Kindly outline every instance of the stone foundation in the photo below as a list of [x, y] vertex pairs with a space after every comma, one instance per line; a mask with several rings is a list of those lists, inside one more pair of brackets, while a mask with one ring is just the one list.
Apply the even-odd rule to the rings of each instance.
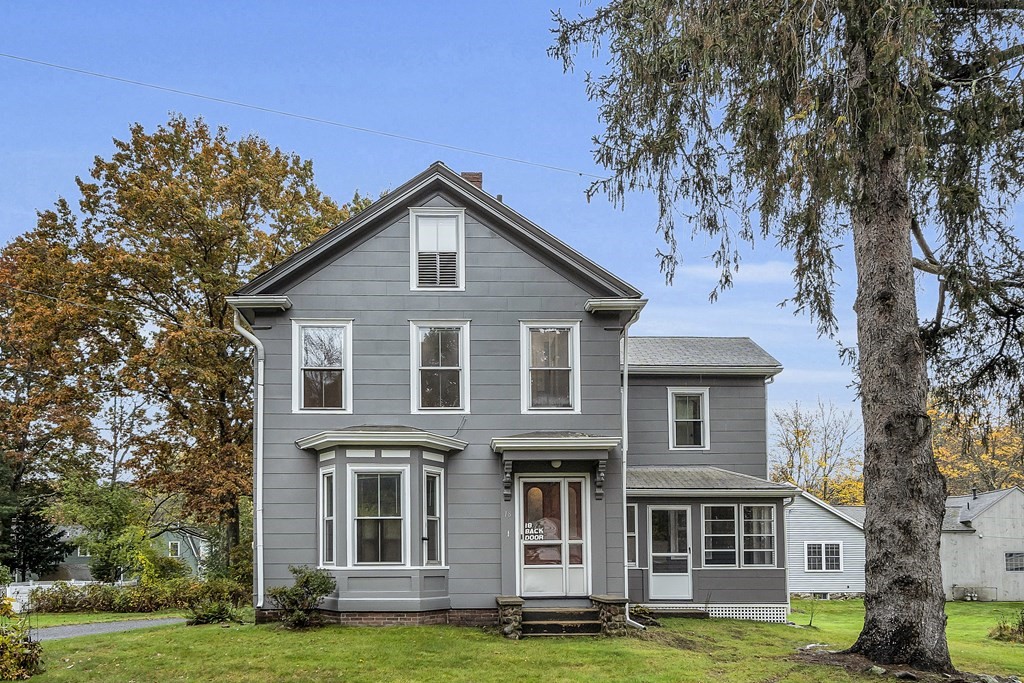
[[498, 625], [503, 636], [512, 639], [519, 639], [522, 635], [522, 615], [524, 600], [517, 596], [499, 596], [495, 598], [498, 605]]
[[626, 620], [626, 606], [628, 602], [628, 598], [605, 595], [590, 595], [591, 604], [598, 610], [602, 627], [601, 634], [615, 637], [625, 635], [629, 629]]
[[[498, 611], [493, 609], [456, 609], [416, 612], [386, 612], [378, 611], [338, 612], [326, 610], [320, 611], [325, 623], [348, 625], [371, 626], [428, 625], [493, 626], [498, 620]], [[280, 621], [280, 610], [256, 610], [256, 624]]]

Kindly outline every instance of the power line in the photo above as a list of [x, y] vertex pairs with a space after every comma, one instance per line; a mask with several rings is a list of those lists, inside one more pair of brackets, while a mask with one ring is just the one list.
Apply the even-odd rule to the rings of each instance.
[[391, 132], [354, 125], [314, 116], [296, 113], [248, 103], [145, 82], [136, 80], [43, 61], [6, 53], [0, 53], [0, 57], [8, 59], [68, 72], [117, 82], [233, 106], [341, 128], [469, 154], [600, 180], [602, 176], [558, 166], [472, 149]]

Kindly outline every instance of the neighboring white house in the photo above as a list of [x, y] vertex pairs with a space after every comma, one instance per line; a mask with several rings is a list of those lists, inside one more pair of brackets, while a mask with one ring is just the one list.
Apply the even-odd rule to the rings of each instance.
[[805, 492], [786, 508], [788, 585], [790, 593], [820, 594], [824, 597], [834, 594], [862, 594], [865, 589], [864, 567], [865, 561], [865, 549], [862, 517], [858, 520], [856, 511], [851, 512], [830, 505]]
[[1015, 487], [1001, 490], [947, 498], [941, 545], [943, 585], [947, 599], [961, 599], [967, 594], [977, 596], [978, 600], [1024, 601], [1024, 491]]

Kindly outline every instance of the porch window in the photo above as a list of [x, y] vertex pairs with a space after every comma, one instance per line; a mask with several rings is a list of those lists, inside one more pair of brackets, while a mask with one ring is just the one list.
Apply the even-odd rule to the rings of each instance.
[[1011, 572], [1024, 572], [1024, 552], [1009, 552], [1005, 554], [1005, 563], [1006, 571]]
[[630, 566], [637, 566], [637, 556], [638, 551], [637, 544], [637, 505], [633, 504], [628, 504], [626, 514], [626, 546], [627, 564]]
[[842, 543], [805, 543], [805, 569], [809, 572], [835, 572], [842, 571]]
[[703, 507], [704, 529], [704, 566], [737, 566], [737, 546], [736, 507], [732, 505], [707, 505]]
[[544, 411], [579, 412], [580, 379], [579, 374], [580, 354], [579, 321], [540, 321], [523, 324], [522, 344], [523, 372], [523, 412]]
[[403, 471], [388, 472], [355, 472], [355, 560], [357, 564], [399, 564], [404, 562], [404, 538]]
[[742, 537], [744, 566], [775, 566], [775, 526], [774, 517], [775, 507], [771, 505], [743, 505], [743, 533]]

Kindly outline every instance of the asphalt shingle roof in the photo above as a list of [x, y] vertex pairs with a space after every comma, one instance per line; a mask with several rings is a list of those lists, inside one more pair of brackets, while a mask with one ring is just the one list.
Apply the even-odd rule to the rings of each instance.
[[744, 490], [777, 491], [781, 494], [796, 492], [797, 488], [789, 484], [782, 484], [710, 466], [636, 466], [627, 468], [627, 488], [634, 490], [657, 490], [661, 489], [680, 490]]
[[630, 336], [629, 341], [629, 361], [631, 365], [647, 366], [710, 367], [781, 367], [780, 362], [765, 351], [750, 339], [745, 337], [658, 337]]
[[838, 510], [842, 512], [852, 519], [854, 519], [863, 524], [865, 516], [864, 506], [856, 506], [853, 505], [849, 506], [833, 506]]

